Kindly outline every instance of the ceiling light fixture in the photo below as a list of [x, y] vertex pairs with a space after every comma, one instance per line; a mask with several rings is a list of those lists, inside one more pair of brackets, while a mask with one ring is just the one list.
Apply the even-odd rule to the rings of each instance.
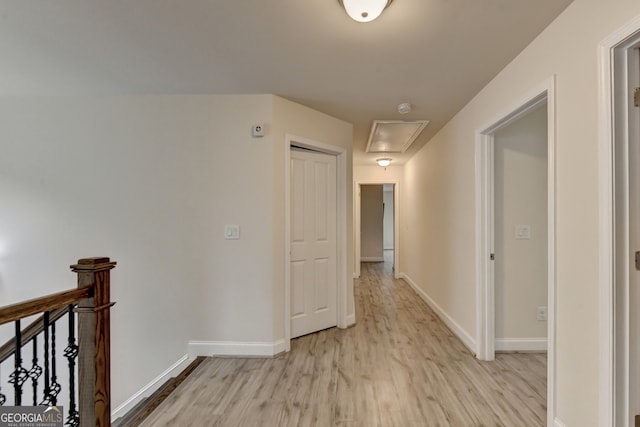
[[376, 159], [377, 164], [382, 167], [386, 167], [389, 166], [392, 160], [393, 159], [387, 158], [378, 158], [380, 159]]
[[380, 16], [384, 9], [390, 5], [393, 0], [337, 0], [342, 5], [349, 16], [354, 20], [360, 22], [369, 22], [374, 20]]

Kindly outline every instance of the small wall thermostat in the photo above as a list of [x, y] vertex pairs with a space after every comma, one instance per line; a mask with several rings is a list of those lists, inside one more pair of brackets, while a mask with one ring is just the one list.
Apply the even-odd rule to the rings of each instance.
[[261, 124], [256, 124], [252, 126], [252, 136], [255, 137], [263, 137], [264, 135], [264, 125], [260, 123]]

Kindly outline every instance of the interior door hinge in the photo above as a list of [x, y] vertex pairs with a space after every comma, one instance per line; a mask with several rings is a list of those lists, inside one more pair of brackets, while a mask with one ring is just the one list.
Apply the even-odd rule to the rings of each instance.
[[636, 251], [635, 254], [635, 266], [636, 270], [640, 271], [640, 251]]
[[640, 87], [636, 87], [634, 90], [634, 106], [636, 107], [640, 107]]
[[495, 260], [495, 255], [496, 254], [492, 253], [490, 255], [490, 260]]

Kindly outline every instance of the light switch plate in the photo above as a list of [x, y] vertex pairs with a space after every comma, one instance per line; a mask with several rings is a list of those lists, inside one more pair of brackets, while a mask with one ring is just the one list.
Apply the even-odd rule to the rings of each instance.
[[530, 225], [516, 225], [515, 230], [515, 238], [518, 239], [530, 239], [531, 237], [531, 229]]
[[548, 313], [548, 311], [547, 306], [540, 306], [538, 307], [537, 308], [537, 321], [547, 321]]
[[240, 238], [240, 234], [239, 225], [232, 224], [228, 224], [226, 225], [225, 226], [225, 239], [228, 240], [236, 240]]

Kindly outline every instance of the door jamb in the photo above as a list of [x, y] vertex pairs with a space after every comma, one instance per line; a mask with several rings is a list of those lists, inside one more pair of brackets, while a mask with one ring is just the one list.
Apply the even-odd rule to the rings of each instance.
[[547, 360], [547, 407], [548, 425], [552, 425], [555, 414], [555, 337], [556, 261], [556, 210], [555, 155], [556, 151], [555, 134], [555, 76], [552, 76], [523, 97], [504, 113], [476, 131], [475, 151], [476, 181], [476, 349], [476, 357], [481, 360], [493, 360], [495, 356], [495, 311], [493, 265], [489, 255], [494, 251], [493, 232], [494, 227], [493, 208], [494, 199], [493, 190], [493, 142], [495, 132], [517, 120], [545, 102], [547, 103], [548, 148], [547, 171], [548, 176], [547, 187], [548, 217], [548, 320], [547, 341], [548, 345]]
[[285, 219], [284, 230], [285, 238], [284, 257], [285, 261], [284, 288], [284, 341], [285, 351], [290, 351], [291, 345], [291, 285], [290, 280], [291, 240], [291, 202], [290, 198], [291, 184], [291, 146], [297, 146], [307, 148], [325, 154], [336, 156], [337, 214], [336, 228], [337, 236], [336, 266], [337, 296], [337, 326], [342, 329], [349, 326], [348, 310], [347, 253], [347, 152], [344, 148], [316, 141], [311, 139], [286, 133], [285, 138]]
[[394, 186], [394, 275], [395, 280], [400, 278], [399, 265], [400, 255], [399, 240], [400, 242], [399, 230], [399, 182], [386, 180], [368, 180], [366, 181], [358, 181], [354, 182], [354, 237], [355, 253], [354, 268], [355, 266], [354, 278], [359, 278], [361, 274], [360, 262], [361, 254], [361, 185], [376, 185], [393, 184]]
[[[628, 235], [628, 208], [629, 192], [624, 177], [628, 178], [628, 148], [629, 111], [628, 50], [640, 43], [640, 15], [630, 21], [601, 42], [598, 47], [599, 71], [598, 81], [599, 93], [599, 210], [600, 217], [599, 238], [599, 268], [600, 272], [599, 305], [600, 328], [599, 335], [599, 402], [600, 426], [628, 425], [627, 421], [618, 419], [618, 407], [623, 404], [624, 412], [629, 413], [628, 360], [628, 347], [625, 339], [617, 339], [617, 335], [628, 333], [628, 310], [617, 305], [616, 300], [629, 287], [629, 247], [615, 237]], [[626, 376], [625, 384], [620, 385], [617, 376]], [[624, 323], [619, 325], [618, 319]]]

